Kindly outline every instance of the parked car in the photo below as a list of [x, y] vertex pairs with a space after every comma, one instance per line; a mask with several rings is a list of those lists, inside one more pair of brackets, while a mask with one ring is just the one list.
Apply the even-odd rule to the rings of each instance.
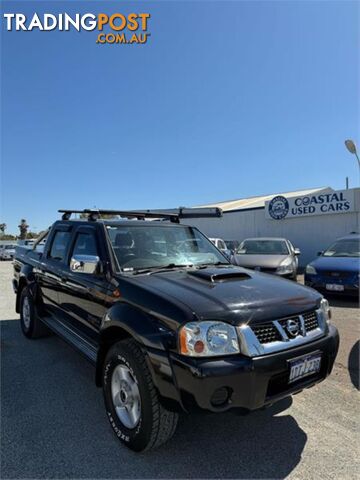
[[338, 239], [328, 248], [324, 251], [319, 253], [319, 257], [307, 265], [305, 272], [305, 284], [320, 291], [329, 293], [351, 295], [359, 297], [360, 256], [360, 234], [351, 234]]
[[[25, 337], [34, 338], [54, 332], [67, 341], [94, 364], [96, 386], [102, 387], [107, 417], [118, 439], [133, 450], [140, 451], [156, 447], [168, 440], [175, 432], [179, 412], [190, 413], [199, 410], [221, 413], [239, 407], [251, 411], [264, 407], [324, 380], [331, 372], [338, 350], [339, 338], [337, 330], [330, 322], [330, 309], [327, 301], [316, 291], [292, 282], [287, 282], [230, 264], [208, 239], [196, 228], [178, 223], [180, 215], [161, 213], [172, 222], [125, 220], [97, 220], [97, 214], [109, 214], [108, 210], [95, 212], [84, 210], [90, 219], [71, 220], [71, 211], [65, 211], [62, 220], [55, 222], [50, 231], [44, 249], [18, 247], [15, 258], [13, 286], [16, 294], [16, 311], [20, 313], [20, 326]], [[191, 244], [190, 251], [177, 247]], [[50, 364], [42, 367], [48, 371], [53, 368]], [[128, 212], [130, 218], [136, 217], [135, 212]], [[66, 377], [56, 379], [66, 384]], [[147, 211], [142, 216], [152, 215]]]
[[18, 246], [23, 246], [32, 247], [34, 245], [35, 241], [34, 239], [26, 239], [24, 240], [19, 240], [18, 242]]
[[236, 240], [224, 240], [226, 245], [228, 249], [231, 253], [232, 256], [240, 245], [240, 241]]
[[15, 254], [16, 244], [4, 244], [0, 245], [0, 259], [1, 261], [6, 260], [12, 260]]
[[294, 248], [291, 242], [285, 238], [272, 238], [259, 238], [248, 238], [241, 243], [232, 258], [232, 263], [239, 266], [256, 270], [266, 273], [272, 273], [286, 278], [290, 278], [296, 280], [298, 265], [298, 257], [301, 251], [297, 248]]
[[227, 247], [223, 239], [219, 238], [210, 238], [208, 239], [230, 260], [231, 252]]

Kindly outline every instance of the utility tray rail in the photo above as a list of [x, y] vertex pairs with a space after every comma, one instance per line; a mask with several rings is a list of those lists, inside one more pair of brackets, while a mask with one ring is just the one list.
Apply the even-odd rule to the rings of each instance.
[[89, 221], [94, 221], [101, 219], [102, 215], [107, 215], [119, 216], [123, 218], [132, 219], [145, 220], [146, 218], [161, 219], [169, 220], [174, 223], [179, 223], [180, 219], [185, 218], [195, 218], [222, 217], [222, 210], [216, 207], [210, 208], [189, 208], [181, 207], [177, 209], [165, 210], [141, 210], [137, 211], [127, 210], [114, 210], [92, 209], [77, 210], [71, 209], [61, 209], [57, 211], [62, 214], [62, 220], [69, 220], [72, 214], [81, 214], [86, 215]]

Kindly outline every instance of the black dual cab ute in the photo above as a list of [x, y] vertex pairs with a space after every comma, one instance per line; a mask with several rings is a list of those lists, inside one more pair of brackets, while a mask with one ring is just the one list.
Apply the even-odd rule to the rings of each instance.
[[[19, 247], [15, 256], [13, 285], [16, 293], [16, 311], [20, 313], [22, 331], [27, 338], [35, 338], [55, 332], [73, 346], [94, 364], [96, 385], [102, 387], [108, 419], [117, 437], [132, 450], [140, 451], [156, 447], [168, 440], [175, 432], [179, 413], [201, 410], [220, 412], [236, 408], [247, 411], [258, 409], [311, 386], [325, 379], [332, 369], [339, 345], [338, 331], [330, 322], [330, 309], [327, 301], [316, 291], [287, 280], [235, 266], [197, 229], [179, 222], [181, 218], [190, 218], [193, 214], [190, 209], [167, 213], [82, 210], [84, 219], [71, 219], [72, 211], [63, 211], [62, 220], [56, 221], [48, 232], [45, 245], [42, 238], [31, 248]], [[197, 212], [196, 216], [221, 215], [219, 211]], [[120, 215], [116, 220], [104, 220], [105, 215]]]

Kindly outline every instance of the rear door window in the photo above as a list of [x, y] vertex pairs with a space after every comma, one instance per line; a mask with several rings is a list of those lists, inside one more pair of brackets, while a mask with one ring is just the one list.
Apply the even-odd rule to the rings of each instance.
[[71, 235], [71, 231], [56, 231], [54, 237], [50, 251], [49, 258], [60, 262], [64, 262], [65, 260], [70, 241]]

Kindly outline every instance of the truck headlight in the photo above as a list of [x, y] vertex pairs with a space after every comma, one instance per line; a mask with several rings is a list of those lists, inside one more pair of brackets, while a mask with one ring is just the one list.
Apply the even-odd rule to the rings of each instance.
[[240, 351], [238, 339], [235, 327], [223, 322], [209, 321], [202, 321], [200, 322], [191, 322], [186, 324], [181, 328], [179, 333], [180, 345], [180, 353], [184, 355], [198, 357], [207, 357], [221, 355], [229, 355], [241, 352]]
[[324, 318], [328, 324], [331, 318], [331, 309], [328, 300], [327, 300], [324, 298], [323, 297], [320, 303], [320, 308], [324, 317]]
[[308, 274], [312, 275], [316, 275], [317, 273], [316, 269], [310, 264], [306, 266], [305, 272]]

